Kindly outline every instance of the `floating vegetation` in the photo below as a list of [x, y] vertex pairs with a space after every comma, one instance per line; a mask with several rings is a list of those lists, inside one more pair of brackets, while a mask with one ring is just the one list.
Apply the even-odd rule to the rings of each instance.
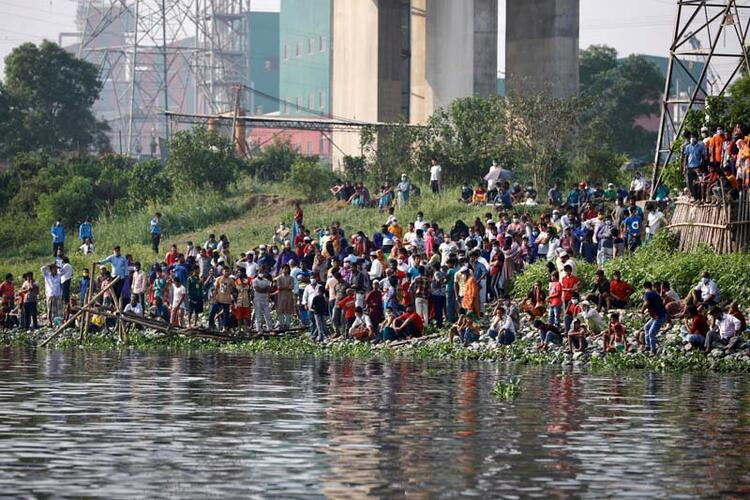
[[492, 396], [497, 399], [506, 401], [515, 399], [521, 394], [521, 383], [519, 378], [514, 378], [507, 381], [499, 380], [495, 385], [491, 391]]

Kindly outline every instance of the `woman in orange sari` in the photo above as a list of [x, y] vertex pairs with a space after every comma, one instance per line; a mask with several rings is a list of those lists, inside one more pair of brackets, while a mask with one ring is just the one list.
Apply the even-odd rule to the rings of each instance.
[[465, 268], [463, 271], [466, 275], [465, 291], [462, 300], [461, 306], [466, 310], [467, 314], [472, 315], [474, 319], [479, 319], [481, 315], [479, 300], [479, 286], [472, 272], [469, 268]]

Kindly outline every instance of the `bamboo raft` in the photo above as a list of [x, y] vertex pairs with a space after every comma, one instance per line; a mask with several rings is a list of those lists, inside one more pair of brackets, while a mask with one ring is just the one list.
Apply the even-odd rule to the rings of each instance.
[[705, 246], [720, 254], [742, 251], [750, 249], [750, 193], [742, 191], [737, 200], [728, 200], [724, 202], [699, 202], [693, 201], [686, 197], [681, 197], [676, 200], [671, 224], [667, 227], [679, 235], [679, 250], [684, 251], [690, 251]]

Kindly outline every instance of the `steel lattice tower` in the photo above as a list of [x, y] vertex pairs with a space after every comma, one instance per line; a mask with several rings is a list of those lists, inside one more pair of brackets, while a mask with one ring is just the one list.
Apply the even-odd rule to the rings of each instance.
[[[747, 43], [748, 31], [750, 27], [750, 0], [676, 0], [676, 14], [664, 93], [661, 105], [661, 118], [656, 149], [652, 196], [661, 180], [662, 167], [669, 165], [674, 155], [673, 144], [683, 131], [683, 118], [689, 110], [705, 107], [707, 97], [724, 95], [731, 84], [739, 75], [750, 72]], [[678, 83], [681, 77], [689, 81], [687, 88], [680, 89]]]
[[78, 0], [78, 27], [81, 37], [77, 50], [78, 56], [98, 65], [104, 88], [95, 109], [98, 115], [110, 124], [113, 148], [129, 155], [136, 155], [149, 150], [154, 154], [158, 138], [170, 136], [169, 123], [163, 112], [219, 113], [231, 111], [235, 104], [234, 86], [246, 84], [248, 68], [247, 47], [247, 16], [250, 0]]

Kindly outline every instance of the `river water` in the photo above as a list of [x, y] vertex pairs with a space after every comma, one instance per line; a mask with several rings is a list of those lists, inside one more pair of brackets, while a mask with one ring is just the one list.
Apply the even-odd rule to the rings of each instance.
[[[159, 497], [387, 497], [450, 498], [458, 496], [493, 497], [697, 497], [750, 494], [750, 376], [693, 374], [561, 372], [561, 368], [533, 368], [483, 363], [295, 359], [202, 352], [158, 352], [78, 350], [52, 351], [0, 348], [0, 496], [106, 497], [110, 498]], [[521, 378], [522, 394], [513, 402], [498, 401], [490, 394], [495, 381]]]

